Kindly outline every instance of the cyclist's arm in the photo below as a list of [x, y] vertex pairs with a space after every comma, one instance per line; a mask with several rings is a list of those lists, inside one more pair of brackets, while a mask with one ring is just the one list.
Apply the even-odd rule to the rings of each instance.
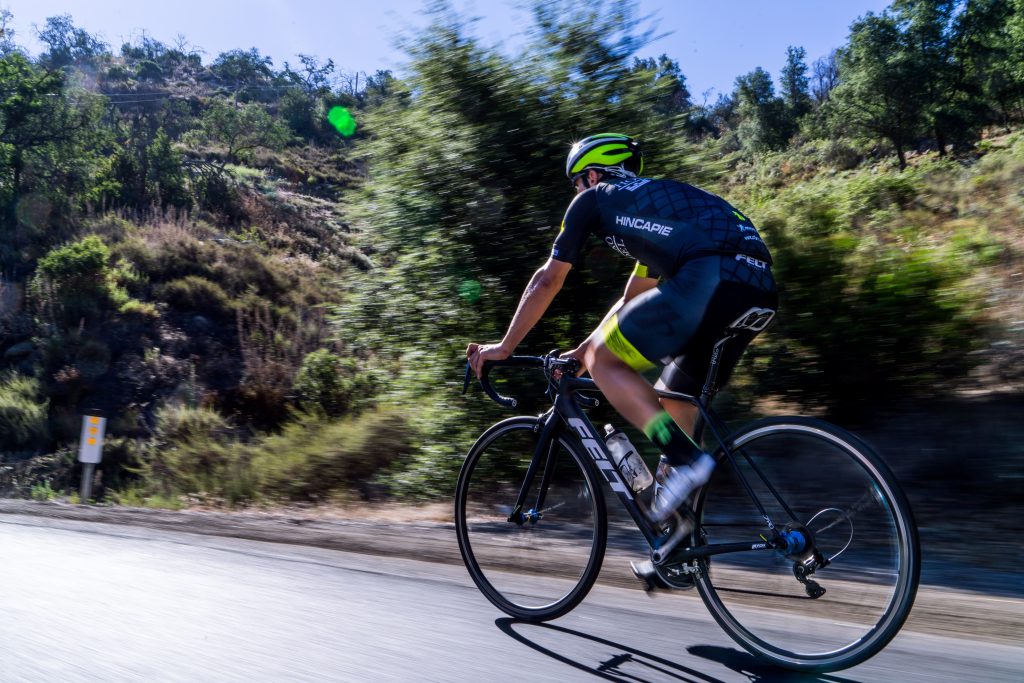
[[484, 362], [490, 360], [501, 360], [510, 356], [516, 347], [541, 318], [555, 296], [562, 287], [572, 264], [551, 258], [535, 272], [523, 293], [516, 311], [500, 344], [470, 344], [467, 349], [467, 356], [474, 371], [479, 376]]
[[558, 292], [562, 287], [572, 264], [567, 262], [549, 258], [547, 262], [536, 271], [526, 287], [507, 331], [501, 343], [502, 348], [510, 354], [541, 318]]

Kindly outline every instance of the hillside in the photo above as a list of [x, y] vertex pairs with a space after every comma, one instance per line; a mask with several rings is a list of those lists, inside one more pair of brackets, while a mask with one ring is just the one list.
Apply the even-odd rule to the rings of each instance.
[[[787, 52], [780, 95], [764, 68], [738, 77], [735, 92], [711, 105], [692, 100], [679, 62], [635, 59], [644, 20], [600, 10], [537, 5], [538, 23], [525, 54], [512, 58], [470, 37], [465, 19], [443, 7], [410, 48], [409, 74], [376, 73], [357, 91], [330, 61], [304, 56], [279, 70], [255, 48], [232, 50], [204, 63], [202, 55], [145, 38], [114, 50], [60, 16], [48, 21], [48, 51], [33, 59], [8, 42], [0, 56], [0, 493], [44, 498], [73, 495], [78, 475], [75, 452], [83, 411], [98, 410], [110, 417], [97, 497], [112, 502], [164, 506], [431, 499], [449, 495], [461, 452], [501, 410], [456, 392], [465, 344], [499, 337], [529, 275], [546, 256], [569, 198], [562, 165], [569, 142], [596, 131], [624, 130], [644, 141], [648, 173], [692, 182], [720, 193], [755, 219], [772, 250], [783, 299], [779, 319], [748, 354], [720, 403], [732, 415], [796, 409], [891, 433], [888, 417], [937, 398], [1017, 395], [1024, 386], [1024, 298], [1021, 241], [1024, 212], [1024, 60], [1024, 2], [982, 3], [925, 16], [906, 3], [854, 23], [849, 44], [813, 71], [795, 46]], [[631, 265], [595, 243], [525, 347], [538, 352], [576, 346], [617, 298]], [[1000, 458], [976, 482], [1000, 499], [1016, 490], [1003, 479], [1024, 457], [999, 440]], [[902, 88], [901, 110], [853, 116], [891, 99], [892, 88]], [[920, 46], [927, 30], [943, 36], [946, 62]], [[896, 84], [877, 65], [898, 57], [908, 70]], [[928, 75], [934, 91], [909, 92], [907, 83]], [[934, 478], [918, 454], [904, 466]], [[837, 78], [811, 80], [828, 66]]]

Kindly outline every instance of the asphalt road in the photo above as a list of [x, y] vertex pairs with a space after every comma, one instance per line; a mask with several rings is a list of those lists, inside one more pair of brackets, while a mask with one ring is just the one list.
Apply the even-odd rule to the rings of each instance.
[[5, 515], [0, 521], [0, 681], [566, 681], [589, 680], [658, 681], [901, 681], [1021, 681], [1024, 647], [973, 640], [969, 634], [947, 637], [904, 630], [882, 654], [851, 670], [818, 676], [802, 676], [765, 667], [740, 650], [715, 624], [699, 600], [691, 593], [650, 598], [635, 590], [599, 585], [575, 612], [547, 626], [530, 625], [506, 619], [481, 596], [462, 567], [313, 548], [94, 523]]

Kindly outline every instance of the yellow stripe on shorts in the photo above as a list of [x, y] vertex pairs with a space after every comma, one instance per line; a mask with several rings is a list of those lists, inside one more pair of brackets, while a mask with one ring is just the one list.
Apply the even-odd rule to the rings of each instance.
[[617, 314], [611, 317], [601, 328], [601, 332], [605, 346], [636, 371], [643, 371], [655, 367], [655, 364], [645, 358], [622, 333], [618, 326]]

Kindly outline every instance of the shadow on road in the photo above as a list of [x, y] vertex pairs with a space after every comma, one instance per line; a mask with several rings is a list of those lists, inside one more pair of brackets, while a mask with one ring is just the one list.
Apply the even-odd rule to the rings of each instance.
[[[552, 659], [605, 680], [620, 681], [677, 680], [691, 682], [722, 683], [721, 679], [639, 649], [589, 634], [550, 624], [537, 624], [507, 617], [497, 619], [494, 624], [504, 633], [518, 642]], [[710, 646], [695, 646], [687, 649], [691, 655], [723, 665], [757, 683], [855, 683], [849, 679], [826, 675], [801, 674], [777, 669], [761, 663], [749, 655], [734, 649]], [[619, 653], [600, 661], [582, 661], [556, 651], [533, 640], [516, 628], [523, 626], [570, 636], [595, 643]]]
[[854, 683], [854, 680], [828, 674], [807, 674], [784, 670], [763, 663], [748, 653], [732, 648], [704, 645], [697, 645], [686, 649], [691, 655], [719, 663], [736, 672], [746, 676], [750, 681], [761, 683], [810, 683], [818, 681], [825, 683]]

